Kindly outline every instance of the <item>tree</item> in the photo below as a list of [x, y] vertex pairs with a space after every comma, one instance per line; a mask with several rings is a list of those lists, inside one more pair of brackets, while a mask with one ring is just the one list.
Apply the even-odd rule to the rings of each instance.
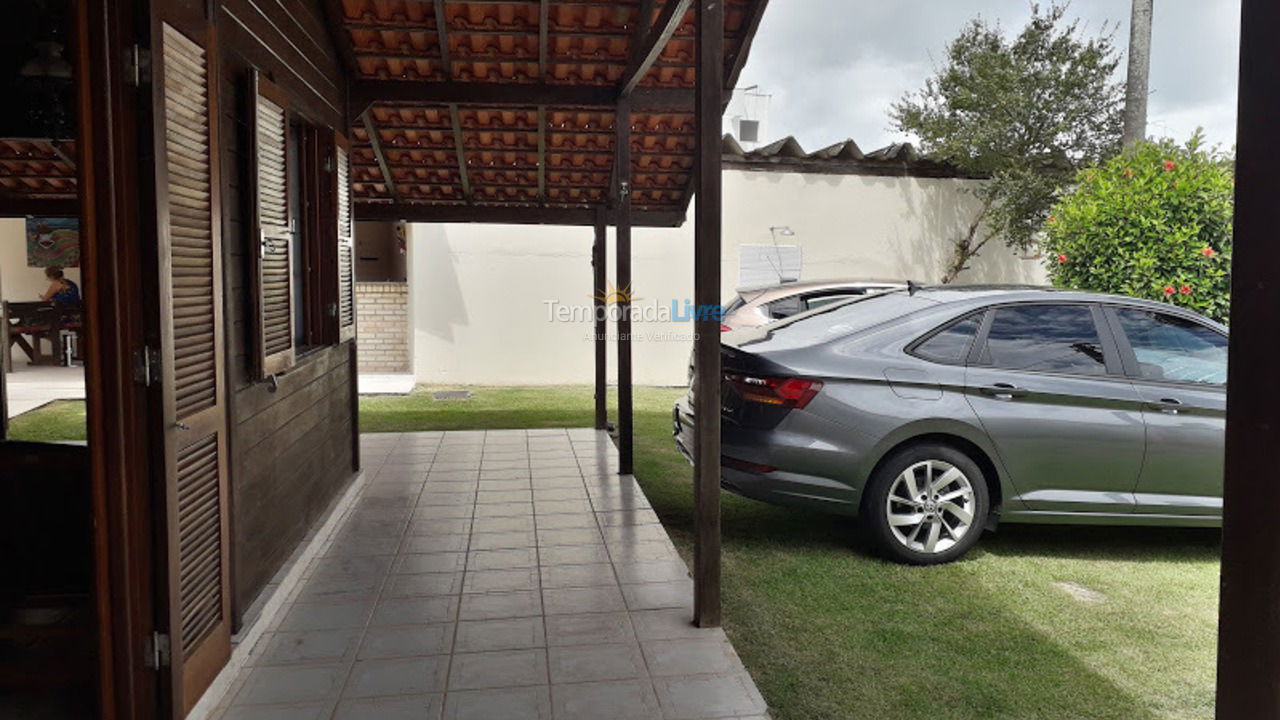
[[916, 135], [925, 153], [950, 162], [964, 171], [991, 178], [973, 191], [982, 203], [966, 232], [954, 240], [954, 251], [941, 280], [950, 283], [993, 238], [1000, 237], [1009, 246], [1025, 250], [1033, 245], [1058, 191], [1082, 169], [1113, 155], [1119, 148], [1123, 88], [1113, 79], [1120, 60], [1107, 27], [1096, 37], [1085, 37], [1078, 22], [1064, 22], [1066, 7], [1055, 3], [1046, 9], [1033, 4], [1031, 21], [1015, 38], [1007, 39], [999, 28], [980, 19], [972, 20], [946, 49], [945, 61], [920, 91], [906, 95], [890, 109], [896, 129]]
[[1206, 149], [1199, 131], [1183, 146], [1169, 140], [1141, 142], [1099, 167], [1081, 171], [1072, 190], [1060, 197], [1046, 225], [1045, 249], [1051, 279], [1056, 286], [1160, 300], [1188, 308], [1224, 322], [1228, 319], [1234, 183], [1232, 159], [1214, 149]]
[[1123, 133], [1123, 144], [1128, 147], [1142, 141], [1146, 136], [1153, 7], [1153, 0], [1132, 0], [1131, 27], [1129, 46]]

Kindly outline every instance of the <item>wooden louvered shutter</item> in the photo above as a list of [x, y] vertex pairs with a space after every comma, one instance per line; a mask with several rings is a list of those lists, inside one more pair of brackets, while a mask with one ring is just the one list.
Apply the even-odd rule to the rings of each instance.
[[256, 239], [255, 298], [255, 315], [257, 366], [259, 376], [264, 377], [291, 368], [295, 361], [292, 264], [300, 259], [292, 257], [291, 240], [294, 219], [291, 215], [288, 153], [289, 125], [287, 96], [280, 88], [255, 72], [252, 78], [252, 106], [251, 117], [252, 155], [255, 167], [252, 173], [255, 234]]
[[161, 308], [161, 356], [166, 482], [168, 600], [171, 684], [176, 716], [185, 716], [230, 657], [230, 640], [225, 405], [222, 334], [222, 289], [215, 104], [211, 99], [213, 63], [204, 47], [167, 23], [160, 24], [153, 89], [155, 111], [158, 232]]
[[338, 270], [337, 307], [338, 333], [339, 343], [354, 338], [356, 333], [355, 248], [354, 224], [350, 186], [350, 168], [349, 143], [343, 135], [335, 133], [335, 167], [336, 189], [335, 193], [337, 232], [337, 264]]

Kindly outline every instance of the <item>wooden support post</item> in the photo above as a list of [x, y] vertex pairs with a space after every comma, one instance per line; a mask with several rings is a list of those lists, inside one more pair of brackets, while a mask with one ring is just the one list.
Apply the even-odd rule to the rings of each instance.
[[595, 384], [594, 407], [594, 427], [599, 430], [607, 429], [607, 316], [607, 218], [606, 209], [602, 206], [597, 209], [594, 229], [595, 233], [592, 256], [593, 276], [594, 346]]
[[1272, 449], [1280, 444], [1280, 380], [1274, 368], [1277, 345], [1274, 329], [1280, 325], [1280, 246], [1274, 242], [1274, 204], [1280, 185], [1275, 169], [1280, 163], [1280, 138], [1275, 134], [1274, 120], [1280, 112], [1280, 76], [1275, 70], [1280, 58], [1274, 39], [1280, 32], [1280, 5], [1271, 0], [1243, 0], [1242, 21], [1231, 308], [1231, 334], [1227, 413], [1224, 512], [1218, 656], [1217, 717], [1223, 720], [1280, 717], [1280, 561], [1280, 534], [1275, 533], [1275, 513], [1280, 504], [1280, 483], [1274, 482]]
[[631, 474], [633, 470], [633, 389], [632, 385], [631, 308], [632, 283], [631, 272], [631, 191], [630, 102], [625, 99], [618, 102], [615, 119], [618, 202], [616, 228], [616, 278], [618, 314], [617, 362], [618, 366], [618, 424], [619, 474]]
[[694, 543], [694, 622], [700, 627], [715, 627], [721, 624], [720, 445], [720, 389], [721, 367], [719, 317], [706, 311], [720, 304], [722, 204], [720, 140], [724, 63], [723, 58], [724, 0], [698, 0], [697, 23], [696, 115], [698, 163], [695, 220], [695, 348]]

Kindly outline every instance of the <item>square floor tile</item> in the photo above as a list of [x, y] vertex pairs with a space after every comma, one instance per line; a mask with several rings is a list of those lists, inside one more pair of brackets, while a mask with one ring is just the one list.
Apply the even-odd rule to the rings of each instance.
[[545, 686], [509, 688], [475, 691], [450, 692], [446, 698], [444, 720], [550, 720], [552, 716], [549, 687]]
[[594, 645], [557, 646], [549, 649], [549, 669], [552, 683], [566, 683], [629, 679], [646, 677], [644, 659], [634, 641], [630, 643]]
[[536, 567], [538, 563], [538, 550], [533, 547], [522, 547], [509, 549], [473, 551], [467, 554], [467, 570], [507, 569], [529, 567]]
[[256, 667], [250, 670], [246, 681], [232, 704], [296, 703], [325, 700], [335, 698], [347, 673], [347, 665], [340, 664], [317, 666], [284, 666]]
[[703, 638], [707, 637], [724, 638], [724, 632], [719, 628], [699, 628], [693, 624], [691, 612], [683, 610], [655, 610], [631, 612], [630, 617], [640, 641], [685, 638]]
[[543, 589], [543, 601], [546, 615], [620, 611], [626, 608], [618, 587], [603, 587]]
[[532, 649], [454, 654], [447, 684], [450, 691], [545, 684], [547, 680], [546, 652], [542, 649]]
[[463, 572], [447, 572], [443, 573], [427, 573], [395, 575], [391, 578], [383, 592], [383, 598], [394, 598], [443, 595], [452, 595], [461, 592], [463, 577]]
[[555, 720], [599, 720], [603, 718], [610, 720], [660, 720], [662, 716], [656, 695], [648, 679], [557, 685], [553, 687], [554, 713]]
[[400, 552], [407, 554], [418, 553], [422, 554], [444, 552], [461, 552], [467, 549], [468, 536], [464, 534], [457, 535], [433, 536], [416, 536], [406, 537], [401, 545]]
[[361, 631], [358, 627], [344, 629], [277, 632], [263, 636], [253, 660], [254, 665], [275, 665], [305, 663], [337, 663], [349, 657], [359, 642]]
[[765, 705], [749, 676], [745, 674], [722, 676], [707, 675], [684, 678], [655, 678], [654, 683], [664, 716], [670, 720], [700, 720], [708, 718], [722, 718], [746, 715], [760, 714], [766, 711]]
[[622, 585], [622, 591], [628, 608], [632, 610], [645, 610], [671, 608], [692, 610], [693, 584], [690, 578], [669, 582]]
[[697, 674], [726, 674], [744, 671], [741, 664], [727, 639], [715, 636], [699, 638], [686, 638], [643, 641], [642, 647], [651, 674], [655, 676], [681, 676]]
[[528, 531], [513, 531], [509, 532], [487, 533], [472, 533], [470, 546], [471, 550], [486, 550], [505, 549], [523, 547], [533, 547], [537, 545], [537, 539], [534, 532]]
[[592, 513], [575, 513], [548, 515], [538, 515], [537, 520], [537, 526], [539, 530], [580, 529], [585, 528], [594, 530], [597, 526], [597, 521]]
[[542, 566], [581, 564], [591, 564], [606, 563], [610, 561], [610, 557], [605, 547], [601, 545], [582, 545], [576, 546], [542, 547], [539, 551], [539, 561]]
[[539, 580], [537, 568], [521, 568], [517, 569], [467, 571], [463, 591], [468, 593], [481, 592], [532, 590], [539, 590]]
[[514, 591], [463, 595], [459, 620], [479, 620], [537, 616], [542, 614], [542, 605], [538, 591]]
[[329, 720], [333, 709], [333, 703], [329, 701], [306, 703], [295, 703], [287, 705], [248, 705], [230, 706], [224, 714], [214, 716], [220, 720]]
[[526, 532], [533, 532], [536, 527], [533, 516], [523, 515], [512, 517], [485, 517], [477, 518], [473, 521], [472, 532], [481, 533]]
[[282, 620], [278, 629], [283, 631], [361, 628], [366, 624], [373, 609], [373, 602], [365, 600], [327, 603], [322, 602], [295, 603]]
[[623, 612], [608, 613], [570, 614], [546, 616], [545, 622], [548, 644], [554, 646], [579, 645], [593, 645], [634, 642], [636, 637], [627, 614]]
[[607, 586], [617, 585], [613, 565], [608, 563], [593, 563], [578, 565], [559, 565], [543, 567], [541, 571], [542, 586], [548, 588]]
[[371, 626], [378, 627], [421, 624], [433, 624], [455, 621], [458, 608], [458, 596], [435, 596], [395, 599], [385, 599], [378, 604], [373, 613]]
[[432, 720], [439, 720], [443, 711], [444, 701], [443, 693], [347, 700], [340, 703], [334, 716], [334, 720]]
[[586, 545], [601, 544], [603, 540], [599, 530], [589, 527], [583, 528], [549, 529], [538, 528], [538, 541], [541, 546]]
[[465, 568], [466, 554], [461, 552], [448, 552], [444, 553], [418, 554], [408, 554], [398, 557], [393, 569], [393, 573], [408, 574], [450, 572], [460, 571]]
[[450, 652], [453, 640], [455, 624], [451, 623], [408, 625], [407, 626], [375, 627], [367, 630], [358, 652], [359, 659], [375, 659], [443, 654]]
[[443, 690], [449, 666], [449, 655], [391, 659], [362, 660], [355, 663], [343, 692], [343, 699], [433, 692]]
[[455, 652], [476, 652], [536, 648], [545, 646], [546, 642], [543, 617], [539, 616], [497, 620], [467, 621], [458, 624], [455, 646]]

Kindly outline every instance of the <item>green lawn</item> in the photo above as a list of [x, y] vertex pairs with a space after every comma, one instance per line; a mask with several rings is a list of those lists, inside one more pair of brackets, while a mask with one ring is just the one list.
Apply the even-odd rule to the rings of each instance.
[[84, 401], [56, 401], [20, 415], [10, 420], [8, 439], [43, 442], [82, 441], [86, 439], [86, 414]]
[[[1219, 548], [1217, 531], [1009, 526], [986, 538], [964, 561], [932, 569], [891, 565], [868, 555], [847, 519], [770, 506], [726, 495], [723, 503], [725, 626], [778, 720], [868, 718], [1191, 718], [1212, 716]], [[426, 388], [409, 397], [361, 399], [362, 431], [582, 426], [591, 424], [591, 391], [586, 387], [473, 389], [472, 400], [433, 402]], [[670, 405], [683, 390], [636, 388], [636, 475], [683, 554], [691, 552], [690, 468], [674, 449], [670, 436]], [[1066, 583], [1099, 593], [1067, 592]]]

